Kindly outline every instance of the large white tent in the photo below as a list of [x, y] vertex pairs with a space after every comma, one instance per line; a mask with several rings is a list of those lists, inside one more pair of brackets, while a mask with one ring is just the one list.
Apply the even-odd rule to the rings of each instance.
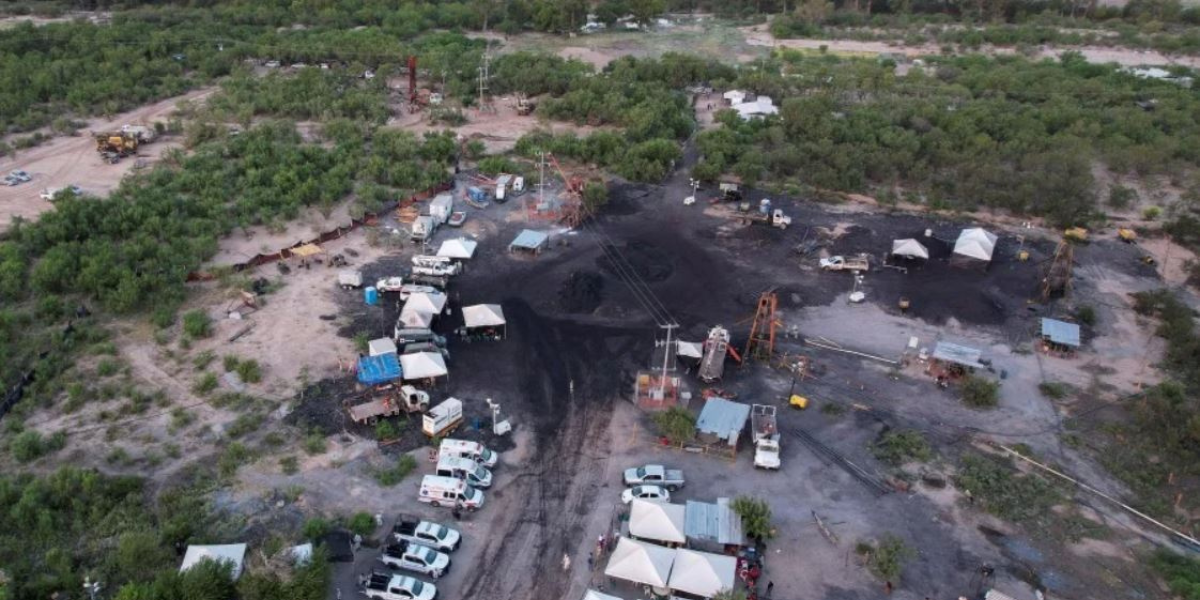
[[432, 292], [430, 293], [422, 292], [411, 294], [405, 303], [405, 308], [411, 308], [436, 315], [441, 313], [447, 302], [447, 297], [444, 293]]
[[656, 587], [666, 587], [675, 555], [675, 551], [661, 546], [620, 537], [605, 570], [607, 576]]
[[914, 258], [929, 259], [929, 250], [916, 239], [908, 238], [893, 241], [892, 255]]
[[190, 545], [187, 549], [179, 572], [186, 571], [205, 560], [210, 560], [226, 562], [232, 565], [232, 579], [238, 579], [242, 573], [247, 545], [243, 543], [239, 544], [215, 545]]
[[583, 600], [623, 600], [622, 598], [588, 589], [584, 595]]
[[733, 588], [735, 581], [737, 561], [734, 557], [679, 548], [675, 552], [674, 565], [667, 587], [673, 590], [710, 598], [722, 590]]
[[423, 311], [414, 307], [410, 308], [407, 303], [400, 313], [398, 320], [403, 324], [404, 328], [429, 329], [432, 325], [434, 314], [427, 311]]
[[421, 352], [399, 356], [403, 379], [408, 380], [414, 380], [434, 378], [447, 375], [448, 371], [443, 358], [441, 354], [436, 352]]
[[998, 237], [982, 228], [970, 228], [962, 231], [954, 246], [954, 254], [982, 261], [991, 261]]
[[444, 241], [437, 252], [437, 256], [454, 259], [468, 259], [472, 258], [477, 246], [477, 242], [466, 238], [458, 238]]
[[631, 504], [629, 527], [629, 534], [634, 538], [681, 544], [686, 543], [685, 526], [686, 518], [685, 513], [686, 509], [684, 505], [655, 502], [641, 499], [634, 499]]
[[504, 326], [506, 322], [501, 306], [493, 304], [481, 304], [477, 305], [467, 306], [462, 309], [464, 319], [464, 323], [467, 328], [492, 327]]

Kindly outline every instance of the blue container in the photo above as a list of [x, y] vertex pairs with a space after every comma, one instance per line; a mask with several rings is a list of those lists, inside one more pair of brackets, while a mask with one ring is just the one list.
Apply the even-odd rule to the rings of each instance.
[[364, 297], [366, 304], [372, 306], [377, 305], [379, 301], [379, 297], [378, 290], [374, 287], [366, 287], [364, 291]]

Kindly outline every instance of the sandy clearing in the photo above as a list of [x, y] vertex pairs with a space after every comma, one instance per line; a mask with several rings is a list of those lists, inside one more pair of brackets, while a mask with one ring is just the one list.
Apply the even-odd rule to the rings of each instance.
[[533, 116], [521, 116], [516, 113], [516, 100], [514, 96], [499, 96], [494, 99], [495, 112], [483, 112], [473, 109], [463, 111], [468, 120], [466, 124], [456, 127], [438, 123], [432, 124], [427, 122], [427, 112], [407, 112], [401, 117], [390, 119], [387, 126], [409, 130], [419, 135], [429, 131], [452, 130], [463, 138], [482, 140], [489, 153], [500, 153], [512, 150], [520, 137], [535, 130], [541, 129], [557, 134], [571, 132], [583, 136], [602, 128], [546, 120]]
[[[779, 40], [766, 31], [761, 31], [756, 27], [741, 28], [746, 37], [746, 43], [753, 46], [790, 48], [794, 49], [819, 50], [823, 47], [831, 53], [856, 55], [901, 54], [909, 58], [941, 54], [941, 45], [932, 42], [916, 45], [909, 45], [897, 42], [802, 38]], [[1078, 51], [1089, 61], [1095, 63], [1114, 63], [1124, 66], [1154, 65], [1158, 66], [1179, 65], [1194, 68], [1200, 67], [1200, 57], [1190, 56], [1171, 56], [1156, 51], [1098, 46], [1044, 46], [1039, 47], [1033, 58], [1045, 58], [1056, 59], [1064, 51]], [[991, 55], [1001, 56], [1018, 55], [1015, 47], [983, 46], [976, 52]]]
[[567, 59], [576, 59], [591, 64], [599, 70], [605, 67], [617, 57], [610, 53], [601, 52], [591, 48], [570, 46], [562, 49], [556, 54], [560, 57]]
[[[171, 98], [107, 119], [94, 119], [88, 122], [75, 137], [57, 137], [37, 147], [0, 159], [0, 171], [7, 172], [16, 169], [26, 170], [32, 177], [32, 181], [13, 187], [0, 187], [0, 231], [7, 228], [17, 216], [30, 220], [53, 208], [53, 204], [40, 198], [39, 194], [46, 188], [61, 188], [77, 184], [89, 194], [105, 197], [118, 186], [122, 178], [133, 169], [137, 160], [130, 158], [113, 165], [104, 163], [95, 151], [95, 144], [88, 132], [116, 129], [126, 124], [143, 123], [165, 120], [176, 108], [177, 103], [184, 100], [199, 101], [211, 95], [217, 88], [205, 88]], [[176, 138], [157, 141], [142, 150], [138, 158], [151, 165], [170, 149], [180, 147], [181, 140]]]

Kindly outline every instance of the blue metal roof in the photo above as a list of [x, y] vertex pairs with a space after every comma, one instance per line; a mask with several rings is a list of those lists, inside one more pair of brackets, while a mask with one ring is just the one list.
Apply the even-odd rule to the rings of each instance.
[[750, 405], [731, 401], [716, 396], [708, 400], [697, 419], [696, 427], [699, 432], [713, 435], [732, 444], [736, 443], [739, 434], [745, 428], [751, 409]]
[[1047, 318], [1042, 318], [1041, 323], [1041, 335], [1054, 343], [1074, 347], [1079, 347], [1081, 343], [1080, 325]]
[[397, 354], [393, 353], [387, 353], [376, 356], [362, 357], [358, 360], [357, 371], [358, 381], [366, 385], [376, 385], [388, 382], [400, 378], [402, 373]]
[[518, 248], [532, 250], [537, 250], [546, 245], [549, 237], [547, 233], [526, 229], [519, 234], [510, 245], [510, 248]]
[[723, 545], [745, 545], [745, 539], [742, 530], [741, 519], [729, 507], [729, 498], [719, 498], [716, 504], [712, 504], [690, 500], [686, 501], [685, 520], [685, 534], [687, 538], [713, 541]]

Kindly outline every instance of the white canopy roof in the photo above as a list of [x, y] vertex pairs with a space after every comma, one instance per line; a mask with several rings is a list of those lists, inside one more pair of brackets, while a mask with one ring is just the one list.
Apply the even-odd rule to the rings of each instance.
[[477, 241], [464, 238], [445, 240], [437, 251], [437, 256], [458, 259], [468, 259], [472, 258], [477, 246]]
[[506, 324], [501, 305], [491, 304], [476, 305], [468, 306], [462, 309], [464, 318], [465, 326], [469, 328], [501, 326]]
[[739, 114], [740, 117], [744, 119], [757, 116], [778, 114], [779, 110], [773, 103], [772, 98], [765, 96], [758, 96], [755, 101], [735, 103], [733, 107]]
[[605, 575], [637, 583], [658, 587], [666, 587], [675, 555], [674, 551], [664, 547], [620, 537], [613, 553], [605, 570]]
[[447, 302], [447, 297], [444, 293], [431, 292], [420, 292], [411, 294], [405, 303], [405, 308], [411, 308], [431, 313], [435, 315], [441, 313]]
[[395, 342], [389, 338], [379, 338], [381, 339], [370, 340], [368, 344], [370, 356], [377, 356], [397, 352], [397, 348]]
[[232, 575], [234, 579], [238, 578], [242, 572], [247, 544], [213, 545], [192, 545], [187, 548], [183, 562], [180, 568], [180, 572], [186, 571], [202, 561], [209, 560], [226, 561], [233, 565]]
[[955, 244], [954, 253], [960, 255], [979, 260], [991, 261], [998, 237], [982, 228], [970, 228], [962, 231]]
[[411, 354], [401, 355], [399, 358], [404, 380], [410, 380], [424, 379], [445, 376], [448, 372], [442, 354], [434, 352], [422, 352]]
[[588, 589], [582, 600], [624, 600], [621, 598], [606, 594]]
[[427, 329], [431, 327], [434, 316], [433, 313], [415, 308], [410, 308], [407, 304], [402, 309], [399, 316], [399, 321], [407, 328]]
[[685, 505], [661, 503], [640, 499], [634, 499], [631, 504], [631, 510], [629, 524], [629, 534], [637, 538], [673, 543], [686, 543], [685, 526]]
[[734, 557], [690, 550], [680, 548], [675, 551], [675, 560], [668, 587], [674, 590], [708, 598], [725, 589], [732, 589], [735, 581], [737, 562]]
[[699, 342], [695, 342], [677, 341], [677, 355], [680, 356], [699, 359], [703, 357], [703, 344]]
[[737, 90], [730, 90], [723, 93], [722, 98], [734, 104], [743, 102], [746, 95], [745, 91]]
[[904, 239], [894, 240], [891, 254], [913, 258], [929, 259], [929, 253], [927, 248], [915, 239], [908, 238]]

